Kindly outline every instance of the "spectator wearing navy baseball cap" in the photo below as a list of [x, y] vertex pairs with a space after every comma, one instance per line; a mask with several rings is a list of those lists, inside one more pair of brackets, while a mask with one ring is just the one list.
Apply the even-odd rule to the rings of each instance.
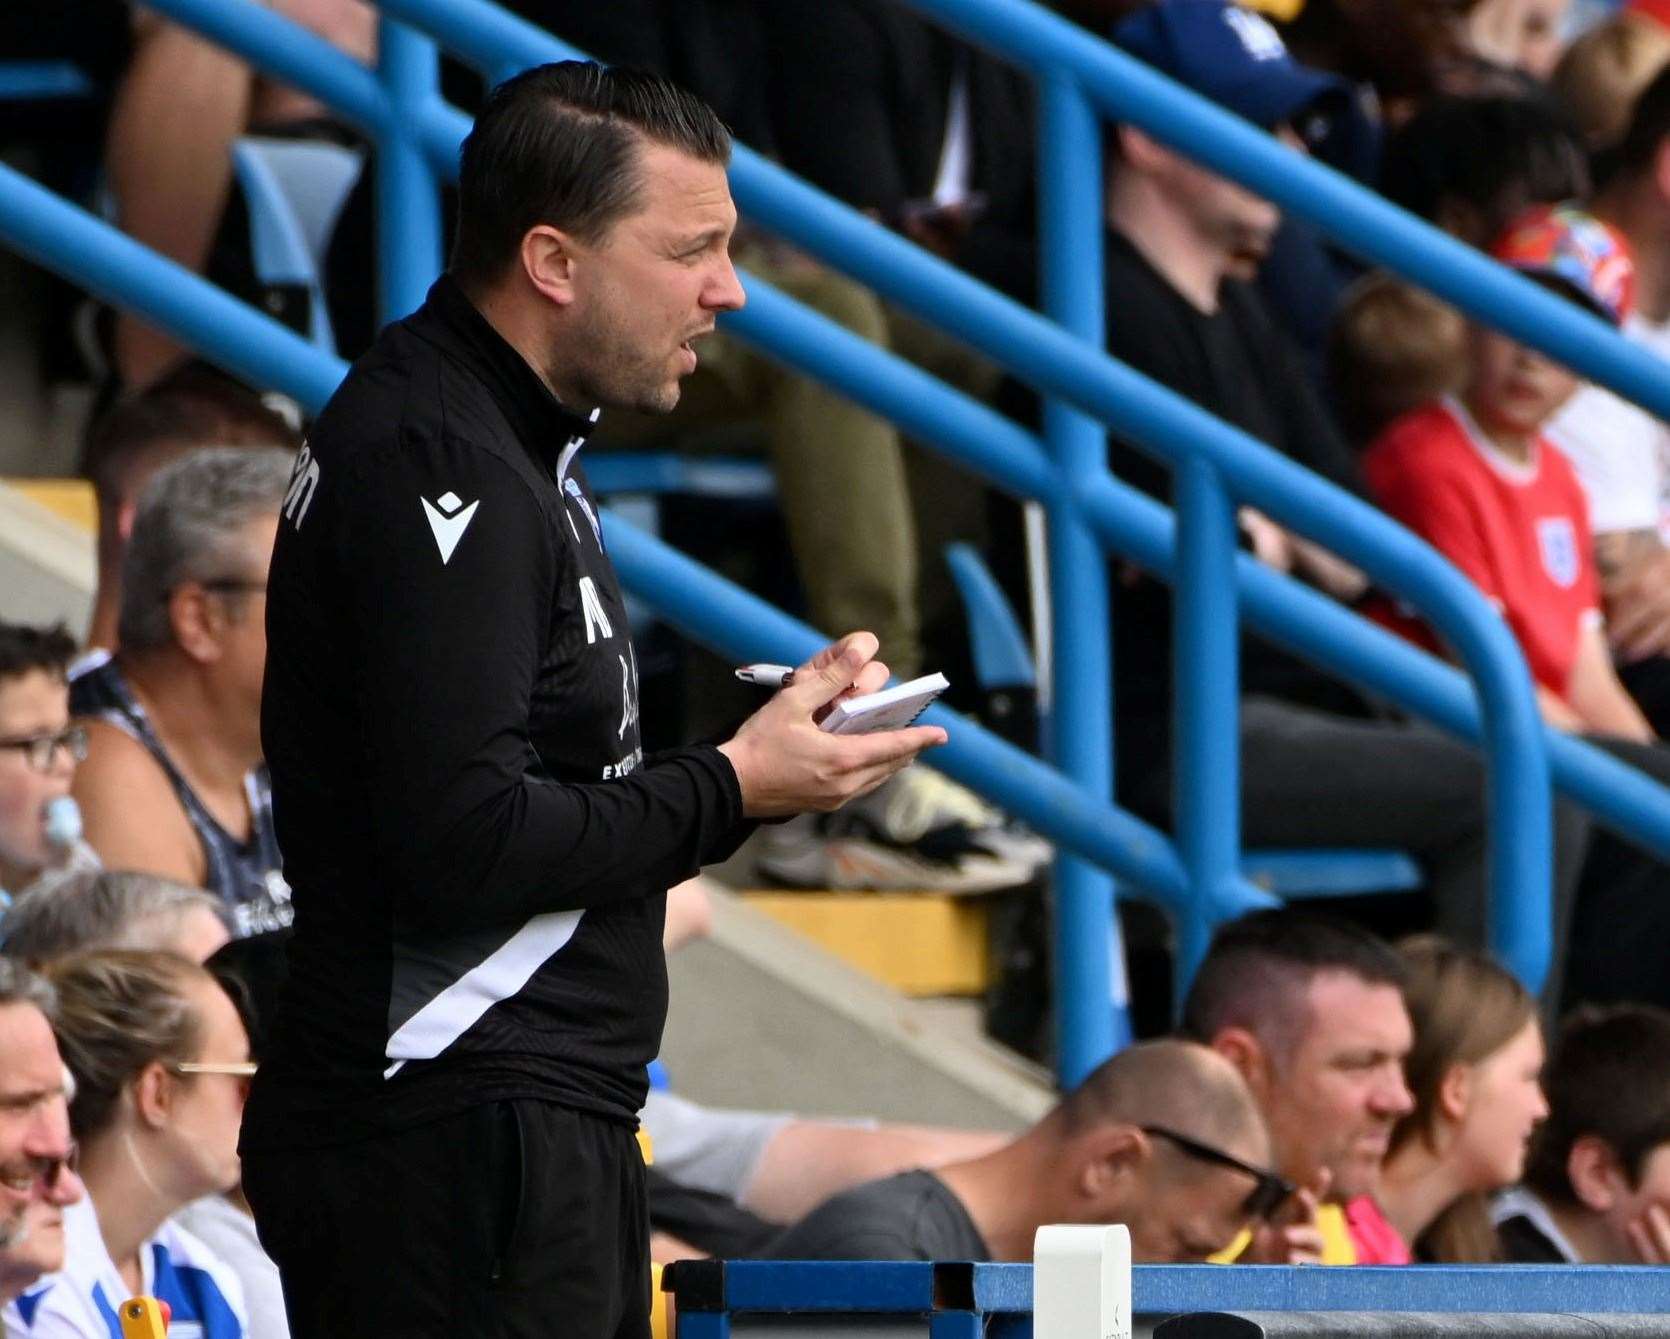
[[1113, 29], [1113, 40], [1123, 49], [1169, 77], [1267, 130], [1287, 126], [1303, 132], [1319, 117], [1346, 110], [1354, 100], [1351, 86], [1342, 78], [1295, 62], [1277, 30], [1261, 15], [1220, 0], [1161, 0], [1132, 14]]
[[[1113, 40], [1123, 49], [1165, 75], [1359, 180], [1370, 181], [1378, 168], [1380, 132], [1353, 83], [1295, 60], [1275, 28], [1261, 15], [1220, 0], [1161, 0], [1134, 13], [1112, 28]], [[1304, 220], [1288, 219], [1283, 226], [1271, 206], [1269, 230], [1239, 254], [1235, 277], [1250, 278], [1257, 272], [1272, 314], [1297, 344], [1309, 376], [1320, 384], [1323, 349], [1339, 295], [1362, 272], [1357, 262], [1330, 247], [1320, 233]]]

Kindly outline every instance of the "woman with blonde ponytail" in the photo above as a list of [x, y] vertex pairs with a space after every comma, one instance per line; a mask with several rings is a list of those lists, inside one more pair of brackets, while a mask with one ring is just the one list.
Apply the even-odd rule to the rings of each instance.
[[1534, 1000], [1512, 975], [1482, 954], [1424, 936], [1398, 945], [1407, 971], [1405, 998], [1414, 1028], [1414, 1047], [1405, 1062], [1405, 1078], [1417, 1105], [1394, 1129], [1377, 1199], [1386, 1219], [1412, 1247], [1416, 1259], [1437, 1262], [1486, 1262], [1499, 1258], [1486, 1200], [1490, 1193], [1519, 1181], [1531, 1133], [1549, 1111], [1539, 1082], [1545, 1052]]
[[68, 958], [48, 969], [60, 1001], [56, 1024], [59, 1047], [75, 1081], [69, 1116], [87, 1196], [65, 1212], [66, 1265], [4, 1310], [7, 1339], [107, 1339], [116, 1327], [116, 1309], [130, 1296], [145, 1293], [169, 1303], [175, 1326], [208, 1339], [244, 1339], [248, 1329], [242, 1290], [231, 1270], [200, 1242], [169, 1219], [198, 1197], [226, 1191], [240, 1178], [237, 1140], [245, 1093], [253, 1071], [246, 1032], [231, 999], [207, 970], [172, 953], [108, 950]]

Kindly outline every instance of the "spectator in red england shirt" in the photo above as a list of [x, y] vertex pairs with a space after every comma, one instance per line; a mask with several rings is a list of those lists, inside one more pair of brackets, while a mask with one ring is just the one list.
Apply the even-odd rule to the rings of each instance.
[[[1371, 446], [1363, 462], [1370, 484], [1387, 510], [1445, 553], [1499, 608], [1526, 654], [1546, 719], [1558, 727], [1645, 742], [1653, 738], [1649, 725], [1617, 679], [1605, 640], [1586, 498], [1571, 464], [1543, 435], [1543, 426], [1581, 384], [1575, 374], [1496, 331], [1475, 325], [1469, 331], [1467, 378], [1460, 395], [1431, 402], [1398, 419]], [[1493, 255], [1616, 324], [1627, 314], [1634, 273], [1623, 240], [1608, 226], [1570, 206], [1539, 206], [1513, 222], [1491, 250]], [[1388, 606], [1383, 619], [1415, 640], [1439, 650], [1430, 629]]]
[[[1542, 426], [1579, 385], [1578, 379], [1540, 354], [1474, 325], [1465, 385], [1458, 396], [1429, 403], [1394, 422], [1371, 447], [1363, 462], [1370, 484], [1387, 510], [1440, 549], [1495, 602], [1525, 651], [1545, 716], [1556, 727], [1572, 730], [1663, 783], [1670, 783], [1670, 757], [1617, 679], [1604, 634], [1585, 495], [1570, 464], [1542, 435]], [[1670, 870], [1602, 827], [1595, 829], [1584, 866], [1571, 932], [1566, 985], [1569, 999], [1634, 1000], [1670, 1005], [1670, 975], [1662, 948], [1670, 929]], [[1510, 225], [1491, 253], [1615, 324], [1627, 311], [1633, 279], [1626, 249], [1611, 228], [1569, 206], [1538, 206]], [[1430, 630], [1387, 602], [1379, 610], [1385, 621], [1424, 645], [1439, 647]]]

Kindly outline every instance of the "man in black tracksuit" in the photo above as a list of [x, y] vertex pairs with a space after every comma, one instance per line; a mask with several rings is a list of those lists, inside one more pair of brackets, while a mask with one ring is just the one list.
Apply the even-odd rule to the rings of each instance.
[[838, 692], [874, 690], [886, 677], [869, 634], [855, 634], [823, 653], [728, 742], [644, 758], [639, 747], [637, 675], [624, 606], [577, 454], [602, 406], [670, 410], [696, 357], [689, 344], [744, 299], [726, 252], [735, 217], [724, 178], [729, 138], [704, 105], [653, 76], [574, 63], [532, 70], [495, 91], [463, 151], [458, 249], [421, 310], [386, 330], [325, 408], [291, 478], [270, 578], [263, 736], [296, 915], [290, 978], [271, 1054], [255, 1084], [244, 1127], [245, 1184], [264, 1243], [281, 1268], [293, 1336], [647, 1335], [647, 1227], [635, 1123], [667, 1007], [661, 932], [666, 888], [733, 850], [755, 818], [836, 805], [878, 784], [943, 734], [926, 728], [851, 739], [819, 732], [812, 714]]

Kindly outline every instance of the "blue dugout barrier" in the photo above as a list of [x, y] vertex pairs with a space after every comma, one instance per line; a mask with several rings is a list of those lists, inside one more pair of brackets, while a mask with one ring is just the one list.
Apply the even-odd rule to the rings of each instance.
[[[1338, 237], [1668, 417], [1670, 394], [1655, 360], [1572, 308], [1181, 89], [1071, 25], [1021, 0], [907, 0], [917, 9], [1032, 69], [1039, 79], [1044, 318], [1003, 298], [738, 146], [731, 179], [740, 207], [754, 219], [993, 357], [1047, 396], [1042, 440], [749, 278], [749, 308], [725, 318], [725, 329], [895, 421], [1006, 490], [1050, 509], [1054, 607], [1074, 611], [1058, 632], [1052, 750], [1059, 774], [961, 721], [937, 762], [1061, 843], [1056, 953], [1061, 1077], [1072, 1083], [1123, 1039], [1110, 870], [1175, 914], [1189, 968], [1218, 920], [1270, 900], [1239, 876], [1234, 629], [1240, 617], [1322, 665], [1485, 747], [1492, 781], [1491, 925], [1494, 948], [1533, 987], [1549, 962], [1549, 776], [1625, 834], [1670, 857], [1670, 794], [1610, 758], [1541, 727], [1524, 663], [1500, 619], [1452, 566], [1383, 516], [1100, 352], [1098, 118], [1119, 115], [1326, 227]], [[577, 52], [482, 0], [382, 0], [381, 63], [374, 72], [249, 0], [156, 0], [155, 7], [320, 97], [378, 141], [381, 311], [392, 318], [414, 308], [441, 261], [436, 191], [468, 122], [435, 91], [436, 42], [495, 75]], [[317, 407], [341, 365], [6, 170], [0, 168], [0, 237], [114, 302], [140, 309], [224, 365]], [[1104, 548], [1120, 551], [1179, 587], [1178, 842], [1109, 806], [1112, 766]], [[1246, 502], [1342, 554], [1424, 613], [1456, 648], [1473, 681], [1235, 551], [1234, 503]], [[817, 636], [619, 524], [610, 538], [626, 584], [678, 625], [730, 654], [783, 659], [799, 655]], [[1176, 467], [1178, 517], [1107, 474], [1102, 444], [1109, 426]]]
[[[1132, 1315], [1150, 1318], [1205, 1311], [1642, 1315], [1670, 1311], [1670, 1276], [1656, 1267], [1491, 1266], [1310, 1268], [1277, 1266], [1137, 1265], [1132, 1270]], [[1031, 1339], [1034, 1269], [1027, 1264], [722, 1262], [692, 1261], [669, 1266], [664, 1285], [677, 1299], [679, 1339], [729, 1339], [733, 1317], [760, 1323], [774, 1316], [795, 1315], [797, 1333], [841, 1335], [841, 1317], [925, 1323], [932, 1339]]]

